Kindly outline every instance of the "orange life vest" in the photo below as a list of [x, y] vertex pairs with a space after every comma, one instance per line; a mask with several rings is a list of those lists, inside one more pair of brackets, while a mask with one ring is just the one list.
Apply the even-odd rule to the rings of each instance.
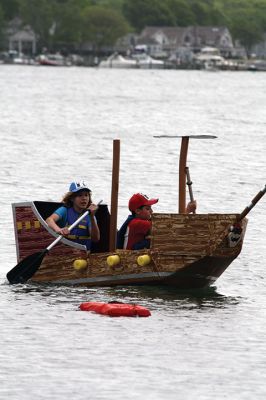
[[124, 316], [133, 317], [147, 317], [151, 315], [150, 311], [146, 308], [138, 305], [133, 304], [115, 303], [88, 302], [80, 304], [79, 308], [83, 311], [91, 311], [99, 314], [106, 315], [114, 317]]

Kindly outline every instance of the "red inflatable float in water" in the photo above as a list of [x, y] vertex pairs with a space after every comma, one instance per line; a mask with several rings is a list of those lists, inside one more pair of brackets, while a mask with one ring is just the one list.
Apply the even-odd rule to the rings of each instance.
[[114, 317], [126, 316], [131, 317], [147, 317], [151, 315], [151, 312], [147, 308], [137, 305], [133, 304], [115, 303], [87, 302], [80, 304], [79, 308], [83, 311], [91, 311], [99, 314], [106, 315]]

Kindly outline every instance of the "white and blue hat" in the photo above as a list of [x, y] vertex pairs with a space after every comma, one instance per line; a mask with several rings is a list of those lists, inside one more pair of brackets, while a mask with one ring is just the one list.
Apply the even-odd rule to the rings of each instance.
[[73, 182], [70, 184], [69, 191], [70, 192], [75, 193], [82, 190], [87, 190], [85, 191], [91, 192], [91, 191], [88, 187], [84, 182]]

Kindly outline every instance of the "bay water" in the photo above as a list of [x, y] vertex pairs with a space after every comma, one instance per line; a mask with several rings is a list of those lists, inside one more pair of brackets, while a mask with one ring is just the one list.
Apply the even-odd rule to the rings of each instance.
[[[127, 203], [132, 193], [141, 192], [161, 200], [153, 208], [155, 212], [178, 212], [178, 163], [180, 138], [155, 138], [156, 135], [216, 135], [216, 139], [190, 140], [188, 162], [199, 213], [241, 212], [266, 183], [265, 165], [266, 143], [266, 74], [254, 72], [227, 72], [152, 70], [124, 70], [70, 67], [53, 68], [32, 66], [0, 65], [1, 220], [0, 285], [0, 380], [0, 398], [12, 400], [53, 399], [94, 400], [117, 399], [175, 400], [246, 399], [265, 399], [266, 393], [266, 286], [266, 241], [266, 195], [251, 212], [242, 253], [209, 290], [199, 291], [181, 291], [159, 287], [75, 288], [59, 286], [25, 284], [10, 286], [4, 275], [17, 264], [11, 203], [35, 200], [60, 201], [72, 180], [84, 180], [92, 190], [95, 203], [101, 199], [110, 206], [113, 139], [121, 139], [121, 152], [118, 225], [128, 216]], [[135, 303], [148, 307], [153, 315], [148, 318], [111, 318], [79, 311], [79, 303], [86, 301], [110, 301], [114, 300]]]

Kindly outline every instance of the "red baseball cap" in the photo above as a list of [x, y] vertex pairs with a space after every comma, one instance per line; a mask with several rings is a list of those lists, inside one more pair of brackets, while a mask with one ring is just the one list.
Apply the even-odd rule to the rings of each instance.
[[133, 212], [137, 211], [135, 210], [143, 206], [150, 206], [158, 202], [159, 199], [149, 199], [147, 196], [140, 193], [136, 193], [138, 194], [135, 194], [130, 198], [128, 206], [130, 211]]

